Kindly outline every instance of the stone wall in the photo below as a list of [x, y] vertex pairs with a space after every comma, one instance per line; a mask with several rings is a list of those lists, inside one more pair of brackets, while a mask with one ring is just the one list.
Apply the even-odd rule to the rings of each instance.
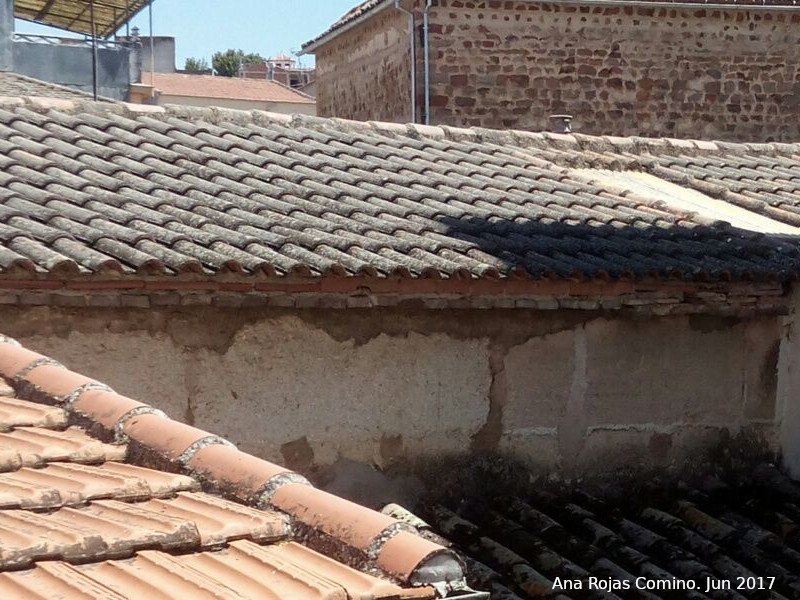
[[[564, 113], [575, 115], [574, 129], [587, 134], [683, 137], [737, 141], [796, 141], [800, 134], [800, 11], [726, 10], [582, 6], [533, 2], [488, 2], [437, 0], [431, 12], [432, 124], [537, 130], [550, 129], [549, 115]], [[365, 120], [407, 120], [408, 113], [390, 99], [399, 94], [404, 100], [410, 75], [407, 42], [388, 43], [403, 26], [404, 18], [389, 10], [322, 46], [318, 54], [321, 114]], [[418, 79], [422, 100], [422, 69]]]
[[528, 2], [469, 2], [438, 0], [433, 19], [437, 25], [431, 42], [434, 56], [433, 122], [453, 125], [542, 130], [550, 127], [549, 115], [563, 113], [575, 115], [575, 129], [583, 133], [703, 138], [745, 141], [798, 140], [800, 130], [800, 13], [619, 7], [580, 7]]
[[411, 66], [410, 39], [407, 16], [392, 8], [381, 12], [363, 25], [342, 34], [316, 52], [317, 111], [320, 117], [339, 117], [357, 120], [374, 120], [404, 122], [411, 122]]
[[517, 456], [532, 465], [566, 473], [599, 473], [622, 465], [643, 468], [683, 462], [737, 438], [757, 441], [754, 448], [773, 450], [777, 448], [776, 384], [780, 330], [778, 317], [759, 317], [748, 320], [706, 316], [631, 318], [588, 311], [372, 309], [364, 310], [168, 308], [143, 310], [3, 307], [0, 311], [4, 332], [84, 373], [108, 383], [118, 391], [156, 405], [175, 417], [227, 437], [245, 450], [305, 471], [345, 458], [384, 467], [421, 458], [479, 451], [496, 451]]

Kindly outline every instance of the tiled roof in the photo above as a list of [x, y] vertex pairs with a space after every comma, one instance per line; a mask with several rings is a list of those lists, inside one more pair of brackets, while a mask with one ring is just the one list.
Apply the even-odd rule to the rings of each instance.
[[800, 228], [800, 145], [751, 145], [434, 128], [211, 109], [84, 103], [64, 106], [64, 101], [9, 99], [0, 105], [0, 267], [8, 277], [108, 278], [153, 276], [324, 277], [487, 279], [553, 278], [782, 279], [796, 276], [800, 263], [795, 235]]
[[[360, 18], [364, 18], [380, 7], [394, 7], [394, 0], [366, 0], [350, 10], [321, 34], [303, 44], [303, 50], [313, 52], [318, 43], [325, 41], [335, 33], [354, 23]], [[623, 4], [627, 2], [638, 4], [650, 2], [662, 4], [684, 4], [688, 3], [701, 5], [706, 4], [764, 8], [771, 6], [795, 6], [800, 7], [797, 0], [662, 0], [616, 0], [608, 4]], [[594, 4], [602, 5], [605, 0], [593, 0]], [[526, 1], [539, 1], [537, 0], [522, 0]]]
[[[591, 492], [577, 488], [540, 490], [527, 495], [515, 494], [456, 502], [452, 506], [434, 505], [425, 515], [434, 530], [451, 541], [466, 555], [473, 587], [492, 592], [492, 600], [542, 598], [562, 600], [635, 598], [646, 600], [734, 600], [757, 599], [783, 600], [800, 598], [800, 484], [792, 482], [772, 466], [764, 465], [735, 475], [709, 476], [701, 484], [671, 485], [659, 481], [637, 486], [613, 485]], [[629, 582], [630, 590], [615, 589], [607, 593], [590, 588], [589, 578]], [[695, 582], [698, 590], [665, 590], [664, 585], [674, 580]], [[731, 589], [705, 593], [708, 578], [731, 582]], [[582, 590], [562, 587], [564, 582], [582, 581]], [[746, 588], [736, 589], [742, 577]], [[559, 578], [562, 585], [558, 590], [553, 586]]]
[[[93, 99], [91, 95], [80, 90], [9, 72], [0, 72], [0, 96], [11, 97], [18, 97], [22, 96], [58, 98], [72, 100], [88, 100]], [[101, 99], [105, 102], [113, 102], [113, 100]]]
[[4, 600], [58, 599], [137, 600], [156, 597], [165, 600], [200, 598], [227, 600], [323, 600], [431, 598], [463, 587], [463, 569], [453, 553], [424, 539], [404, 523], [314, 488], [300, 475], [237, 450], [230, 442], [206, 432], [171, 420], [160, 411], [116, 393], [104, 385], [69, 370], [5, 337], [0, 340], [0, 573], [0, 597]]
[[274, 81], [202, 75], [153, 73], [146, 72], [142, 74], [142, 85], [154, 85], [157, 91], [167, 96], [175, 96], [270, 102], [308, 104], [315, 104], [315, 99]]

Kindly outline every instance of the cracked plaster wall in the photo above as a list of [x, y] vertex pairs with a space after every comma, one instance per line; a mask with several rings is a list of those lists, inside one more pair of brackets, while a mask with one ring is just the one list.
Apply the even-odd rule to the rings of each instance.
[[776, 452], [779, 438], [776, 399], [779, 338], [783, 330], [779, 318], [767, 317], [743, 321], [713, 317], [667, 317], [629, 319], [579, 311], [452, 311], [398, 310], [342, 311], [257, 309], [236, 311], [220, 309], [98, 310], [5, 307], [1, 310], [5, 333], [129, 395], [150, 403], [176, 417], [231, 439], [245, 450], [305, 471], [344, 458], [386, 467], [424, 456], [494, 450], [519, 456], [531, 464], [567, 473], [598, 472], [621, 466], [645, 468], [694, 460], [704, 451], [737, 439], [754, 451]]

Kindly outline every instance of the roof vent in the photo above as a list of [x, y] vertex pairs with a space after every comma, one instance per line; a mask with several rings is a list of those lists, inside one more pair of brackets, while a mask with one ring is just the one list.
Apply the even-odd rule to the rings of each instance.
[[550, 118], [552, 124], [552, 128], [553, 132], [558, 133], [571, 133], [572, 129], [571, 127], [571, 123], [574, 117], [571, 115], [560, 114], [558, 115], [551, 115]]

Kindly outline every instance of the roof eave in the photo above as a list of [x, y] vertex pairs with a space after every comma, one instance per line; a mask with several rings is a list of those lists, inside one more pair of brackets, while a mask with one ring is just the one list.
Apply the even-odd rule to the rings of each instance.
[[384, 1], [340, 27], [328, 32], [317, 38], [308, 42], [302, 46], [299, 56], [312, 54], [320, 47], [328, 43], [340, 35], [357, 26], [388, 8], [395, 5], [395, 0], [384, 0]]

